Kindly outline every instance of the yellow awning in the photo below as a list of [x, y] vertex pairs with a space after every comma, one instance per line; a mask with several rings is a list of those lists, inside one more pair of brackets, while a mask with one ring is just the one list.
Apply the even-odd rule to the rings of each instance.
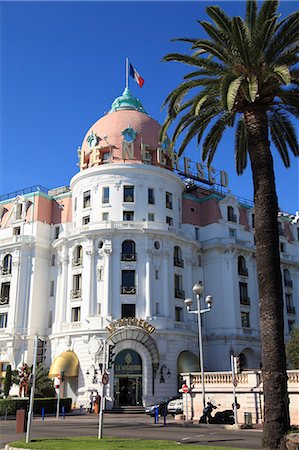
[[78, 377], [79, 362], [77, 357], [75, 353], [71, 351], [66, 351], [61, 354], [55, 358], [50, 367], [49, 373], [48, 377], [57, 377], [61, 371], [65, 371], [64, 372], [65, 377]]
[[196, 355], [189, 351], [184, 351], [179, 355], [177, 363], [177, 368], [178, 374], [182, 373], [197, 372], [199, 371], [199, 359]]

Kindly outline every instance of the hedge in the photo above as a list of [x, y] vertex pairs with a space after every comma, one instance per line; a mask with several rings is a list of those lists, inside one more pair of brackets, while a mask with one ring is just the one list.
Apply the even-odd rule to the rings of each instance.
[[[16, 415], [16, 411], [19, 409], [25, 409], [29, 408], [29, 399], [17, 398], [13, 398], [11, 399], [0, 399], [0, 416], [6, 415]], [[56, 413], [57, 403], [57, 398], [34, 398], [34, 414], [41, 414], [43, 406], [45, 409], [45, 414]], [[71, 410], [72, 400], [71, 398], [60, 398], [60, 412], [63, 406], [65, 407], [65, 412], [69, 412]]]

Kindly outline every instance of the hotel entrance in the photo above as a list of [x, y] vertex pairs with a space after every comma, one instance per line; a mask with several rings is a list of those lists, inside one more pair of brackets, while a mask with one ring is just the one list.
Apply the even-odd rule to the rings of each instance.
[[138, 353], [132, 350], [127, 349], [120, 352], [116, 357], [114, 367], [114, 386], [115, 406], [137, 406], [142, 405], [142, 360]]

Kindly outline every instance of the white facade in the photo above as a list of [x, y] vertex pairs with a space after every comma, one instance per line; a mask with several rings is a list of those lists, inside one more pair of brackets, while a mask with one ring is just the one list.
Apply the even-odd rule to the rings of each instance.
[[[108, 338], [115, 344], [116, 363], [111, 369], [106, 393], [109, 407], [127, 405], [144, 405], [177, 392], [179, 372], [196, 371], [198, 348], [198, 330], [195, 315], [188, 314], [183, 299], [192, 296], [192, 285], [202, 281], [205, 295], [210, 294], [214, 297], [213, 309], [203, 317], [204, 365], [207, 370], [229, 370], [231, 352], [242, 357], [246, 368], [258, 368], [260, 364], [259, 317], [252, 206], [242, 204], [231, 194], [224, 196], [203, 188], [189, 190], [178, 175], [155, 152], [158, 124], [146, 114], [134, 98], [123, 95], [112, 112], [94, 124], [83, 143], [80, 155], [81, 170], [71, 179], [70, 188], [56, 189], [48, 192], [36, 187], [19, 195], [3, 196], [0, 205], [0, 261], [1, 265], [0, 340], [0, 371], [4, 372], [8, 362], [14, 369], [23, 362], [32, 363], [34, 334], [38, 334], [46, 344], [45, 361], [53, 373], [59, 369], [66, 369], [65, 395], [72, 396], [77, 405], [88, 402], [88, 388], [100, 389], [99, 365], [103, 362], [103, 341]], [[287, 337], [292, 326], [298, 325], [299, 295], [299, 224], [293, 216], [281, 214], [281, 259], [285, 304], [285, 332]], [[135, 157], [126, 147], [122, 122], [137, 132], [134, 143]], [[78, 367], [66, 368], [58, 357], [72, 352], [78, 360]], [[145, 160], [137, 149], [148, 151]], [[112, 324], [115, 328], [112, 334], [106, 329]], [[109, 149], [109, 159], [103, 156]], [[153, 327], [149, 333], [147, 324]]]

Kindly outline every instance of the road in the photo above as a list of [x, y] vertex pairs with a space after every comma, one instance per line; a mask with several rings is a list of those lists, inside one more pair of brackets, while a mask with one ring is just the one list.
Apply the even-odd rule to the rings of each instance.
[[[109, 414], [104, 415], [104, 436], [111, 436], [127, 438], [160, 439], [165, 439], [174, 440], [187, 446], [191, 444], [232, 447], [242, 449], [261, 449], [261, 430], [227, 430], [218, 425], [205, 425], [189, 426], [175, 420], [167, 417], [167, 425], [163, 426], [163, 419], [159, 419], [160, 423], [155, 425], [153, 418], [143, 415]], [[80, 416], [68, 416], [64, 419], [57, 419], [53, 417], [49, 417], [42, 421], [41, 418], [34, 418], [31, 435], [31, 439], [46, 437], [53, 438], [71, 436], [97, 436], [98, 430], [98, 418], [94, 415], [84, 415]], [[15, 434], [15, 420], [0, 421], [0, 447], [4, 447], [7, 442], [25, 437], [25, 434]]]

